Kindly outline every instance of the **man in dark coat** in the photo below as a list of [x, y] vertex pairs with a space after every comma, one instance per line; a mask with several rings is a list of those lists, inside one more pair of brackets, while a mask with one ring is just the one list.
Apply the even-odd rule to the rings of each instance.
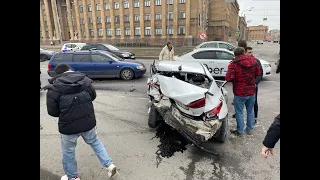
[[49, 80], [49, 85], [43, 88], [48, 90], [47, 95], [47, 110], [49, 115], [55, 117], [59, 117], [58, 125], [59, 131], [61, 134], [61, 144], [63, 156], [63, 168], [66, 174], [60, 180], [81, 180], [78, 176], [77, 165], [75, 157], [75, 150], [77, 142], [77, 139], [80, 135], [88, 145], [89, 144], [98, 157], [101, 163], [108, 171], [109, 177], [112, 177], [116, 172], [116, 167], [107, 153], [104, 146], [97, 137], [96, 128], [96, 121], [94, 109], [92, 101], [96, 98], [96, 93], [94, 88], [92, 85], [92, 80], [86, 77], [86, 75], [78, 72], [74, 72], [70, 70], [70, 66], [66, 64], [59, 64], [55, 69], [57, 76]]
[[274, 120], [274, 121], [269, 128], [267, 134], [264, 139], [263, 144], [264, 145], [261, 151], [261, 155], [265, 158], [269, 157], [268, 156], [268, 152], [270, 152], [273, 156], [273, 149], [280, 138], [280, 113]]

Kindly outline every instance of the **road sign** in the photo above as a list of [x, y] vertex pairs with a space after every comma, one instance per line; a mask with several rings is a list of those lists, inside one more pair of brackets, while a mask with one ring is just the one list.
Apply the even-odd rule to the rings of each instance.
[[200, 39], [203, 40], [207, 38], [207, 35], [204, 33], [200, 33], [199, 36]]

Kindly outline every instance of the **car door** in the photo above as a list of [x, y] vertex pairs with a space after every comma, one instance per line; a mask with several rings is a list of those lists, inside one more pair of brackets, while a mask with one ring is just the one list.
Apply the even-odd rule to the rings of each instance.
[[105, 78], [114, 77], [118, 77], [119, 66], [119, 62], [116, 61], [104, 55], [97, 53], [95, 54], [91, 54], [91, 58], [93, 62], [94, 66], [94, 71], [95, 77]]
[[228, 69], [228, 66], [229, 64], [232, 60], [234, 56], [233, 54], [226, 51], [215, 50], [215, 54], [214, 59], [216, 63], [216, 69], [213, 70], [213, 76], [219, 77], [223, 77], [225, 76]]
[[87, 75], [90, 77], [93, 77], [94, 75], [94, 66], [90, 57], [90, 54], [88, 53], [78, 53], [78, 52], [73, 55], [72, 69], [75, 71], [78, 71]]
[[216, 65], [215, 66], [214, 57], [214, 51], [212, 50], [207, 50], [203, 51], [200, 51], [195, 53], [191, 55], [193, 57], [194, 61], [203, 63], [208, 69], [211, 74], [213, 70], [214, 70]]

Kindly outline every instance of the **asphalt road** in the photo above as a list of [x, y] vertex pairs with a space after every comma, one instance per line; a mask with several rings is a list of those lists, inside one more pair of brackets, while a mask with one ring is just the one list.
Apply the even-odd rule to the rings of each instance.
[[[230, 135], [226, 143], [212, 143], [211, 145], [220, 153], [219, 157], [209, 155], [190, 145], [187, 146], [187, 150], [182, 153], [178, 152], [171, 157], [163, 159], [157, 168], [156, 152], [160, 143], [158, 138], [151, 139], [155, 136], [155, 131], [148, 128], [147, 121], [147, 107], [148, 100], [146, 92], [146, 81], [148, 74], [139, 79], [128, 82], [119, 80], [108, 80], [94, 81], [98, 96], [94, 103], [97, 118], [99, 139], [103, 142], [114, 162], [119, 169], [120, 176], [116, 175], [114, 179], [143, 180], [185, 180], [237, 179], [241, 180], [252, 179], [257, 180], [268, 179], [272, 180], [280, 179], [280, 141], [275, 148], [275, 155], [264, 160], [260, 154], [263, 139], [273, 119], [280, 111], [280, 75], [275, 73], [275, 67], [273, 63], [278, 60], [279, 44], [268, 43], [261, 46], [254, 46], [255, 55], [259, 58], [269, 61], [273, 67], [272, 75], [261, 82], [259, 86], [259, 119], [252, 136], [246, 135], [241, 138]], [[40, 92], [40, 123], [42, 127], [40, 131], [40, 179], [47, 180], [58, 180], [64, 174], [61, 162], [60, 138], [57, 127], [57, 119], [49, 116], [46, 111], [45, 92]], [[102, 169], [96, 156], [89, 146], [85, 144], [83, 140], [79, 137], [76, 153], [79, 171], [81, 179], [101, 180], [108, 179], [106, 170]], [[47, 83], [46, 62], [40, 62], [40, 67], [42, 71], [41, 78], [43, 84]], [[230, 118], [229, 123], [230, 129], [236, 126], [235, 120], [230, 117], [234, 111], [230, 100], [228, 104]], [[233, 99], [231, 83], [226, 85], [229, 94], [229, 100]], [[151, 60], [143, 60], [148, 68]]]

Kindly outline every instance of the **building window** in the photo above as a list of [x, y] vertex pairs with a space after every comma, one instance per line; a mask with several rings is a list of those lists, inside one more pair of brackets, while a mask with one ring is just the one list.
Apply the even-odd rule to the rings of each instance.
[[156, 20], [161, 20], [161, 18], [162, 14], [160, 13], [156, 13]]
[[99, 11], [101, 10], [100, 4], [96, 4], [96, 10]]
[[162, 28], [156, 28], [155, 30], [155, 34], [158, 35], [162, 35]]
[[129, 8], [129, 1], [124, 1], [124, 8], [127, 9]]
[[85, 29], [82, 29], [82, 36], [85, 37], [86, 37], [86, 33]]
[[173, 12], [168, 12], [167, 17], [167, 19], [172, 20], [173, 18]]
[[91, 23], [92, 25], [93, 21], [92, 17], [89, 17], [89, 23]]
[[179, 0], [180, 5], [181, 4], [185, 4], [186, 0]]
[[124, 22], [130, 22], [130, 18], [129, 15], [125, 15], [124, 18]]
[[141, 21], [140, 20], [140, 15], [139, 14], [135, 14], [135, 18], [134, 16], [135, 22]]
[[116, 28], [115, 32], [116, 30], [116, 36], [120, 36], [121, 34], [121, 29], [120, 28]]
[[83, 11], [83, 6], [81, 4], [79, 7], [80, 13], [84, 12]]
[[110, 4], [109, 3], [105, 3], [105, 7], [107, 11], [108, 10], [110, 9]]
[[88, 12], [91, 12], [92, 11], [92, 7], [90, 3], [88, 6]]
[[106, 23], [111, 23], [111, 21], [110, 16], [106, 16]]
[[185, 19], [186, 17], [186, 16], [185, 12], [181, 11], [179, 13], [179, 18], [181, 19]]
[[167, 0], [167, 4], [173, 4], [173, 0]]
[[101, 17], [97, 17], [97, 23], [101, 23]]
[[120, 22], [120, 17], [119, 16], [115, 16], [115, 22], [118, 23]]
[[134, 7], [137, 8], [139, 7], [139, 0], [134, 0]]
[[150, 0], [145, 0], [145, 7], [150, 7]]
[[80, 24], [85, 24], [85, 23], [83, 18], [80, 18]]
[[115, 2], [114, 5], [114, 9], [119, 9], [120, 7], [120, 6], [119, 2]]
[[131, 33], [130, 28], [125, 28], [125, 36], [130, 36]]
[[145, 20], [150, 21], [151, 20], [150, 15], [151, 14], [145, 14]]
[[174, 30], [173, 27], [174, 26], [170, 26], [168, 27], [167, 28], [167, 35], [172, 35]]
[[94, 37], [94, 30], [93, 29], [89, 29], [90, 35], [90, 37]]
[[135, 37], [136, 36], [140, 36], [140, 27], [135, 27], [134, 32]]
[[107, 29], [107, 36], [112, 36], [112, 30], [111, 29]]
[[103, 36], [103, 30], [102, 29], [98, 29], [98, 35], [99, 37]]
[[181, 35], [185, 35], [185, 29], [186, 31], [185, 26], [178, 26], [178, 34]]
[[145, 27], [145, 34], [146, 36], [150, 36], [151, 34], [151, 27]]
[[155, 4], [158, 6], [161, 6], [161, 0], [155, 0]]

